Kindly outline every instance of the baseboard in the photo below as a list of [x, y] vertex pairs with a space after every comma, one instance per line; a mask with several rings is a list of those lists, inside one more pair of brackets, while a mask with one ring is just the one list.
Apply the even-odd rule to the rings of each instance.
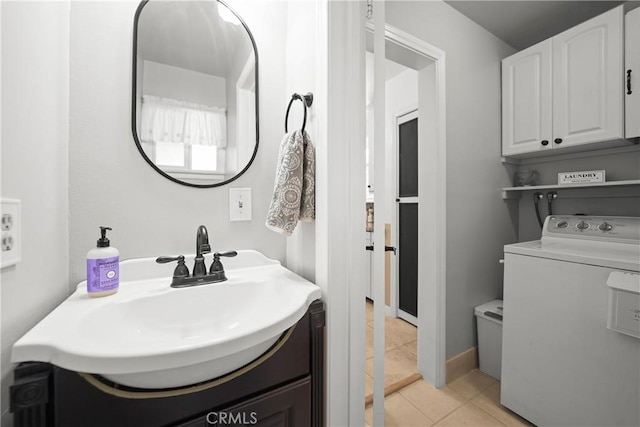
[[472, 370], [478, 367], [478, 358], [477, 347], [473, 347], [454, 356], [446, 361], [446, 383], [448, 384]]

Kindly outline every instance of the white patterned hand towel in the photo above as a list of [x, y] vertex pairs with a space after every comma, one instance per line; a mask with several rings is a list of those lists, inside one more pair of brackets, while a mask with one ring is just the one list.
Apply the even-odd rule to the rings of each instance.
[[267, 216], [266, 225], [271, 230], [290, 236], [299, 221], [310, 222], [315, 219], [315, 149], [307, 133], [303, 131], [297, 130], [285, 135], [280, 146], [273, 196]]

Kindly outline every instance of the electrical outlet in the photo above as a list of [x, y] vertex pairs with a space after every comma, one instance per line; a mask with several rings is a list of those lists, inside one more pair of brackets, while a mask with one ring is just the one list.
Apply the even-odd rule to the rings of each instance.
[[229, 188], [229, 207], [230, 221], [252, 221], [251, 191], [251, 188]]
[[2, 213], [1, 218], [0, 257], [0, 267], [2, 268], [14, 265], [21, 261], [21, 204], [20, 200], [10, 199], [2, 199], [1, 204], [1, 209]]
[[13, 225], [13, 215], [6, 213], [8, 214], [2, 214], [2, 218], [1, 222], [3, 231], [8, 231], [12, 229]]
[[2, 239], [1, 245], [2, 251], [10, 251], [13, 249], [14, 245], [13, 237], [10, 235], [6, 235], [8, 236], [3, 236]]

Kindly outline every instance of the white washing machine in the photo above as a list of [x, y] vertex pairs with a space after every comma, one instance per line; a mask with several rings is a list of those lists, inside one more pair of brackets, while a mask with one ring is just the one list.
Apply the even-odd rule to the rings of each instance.
[[504, 303], [501, 403], [537, 426], [640, 426], [640, 218], [618, 217], [559, 216], [546, 217], [541, 240], [505, 246]]

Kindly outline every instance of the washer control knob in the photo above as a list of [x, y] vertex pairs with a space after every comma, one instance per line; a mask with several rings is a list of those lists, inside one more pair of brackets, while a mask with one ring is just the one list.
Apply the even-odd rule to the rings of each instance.
[[580, 230], [585, 230], [589, 228], [590, 226], [589, 224], [584, 221], [580, 221], [576, 226], [577, 229]]
[[566, 221], [565, 220], [561, 220], [556, 224], [556, 228], [558, 228], [563, 229], [568, 227], [569, 223]]
[[611, 231], [613, 228], [613, 226], [605, 221], [606, 222], [604, 222], [598, 226], [598, 229], [604, 232]]

